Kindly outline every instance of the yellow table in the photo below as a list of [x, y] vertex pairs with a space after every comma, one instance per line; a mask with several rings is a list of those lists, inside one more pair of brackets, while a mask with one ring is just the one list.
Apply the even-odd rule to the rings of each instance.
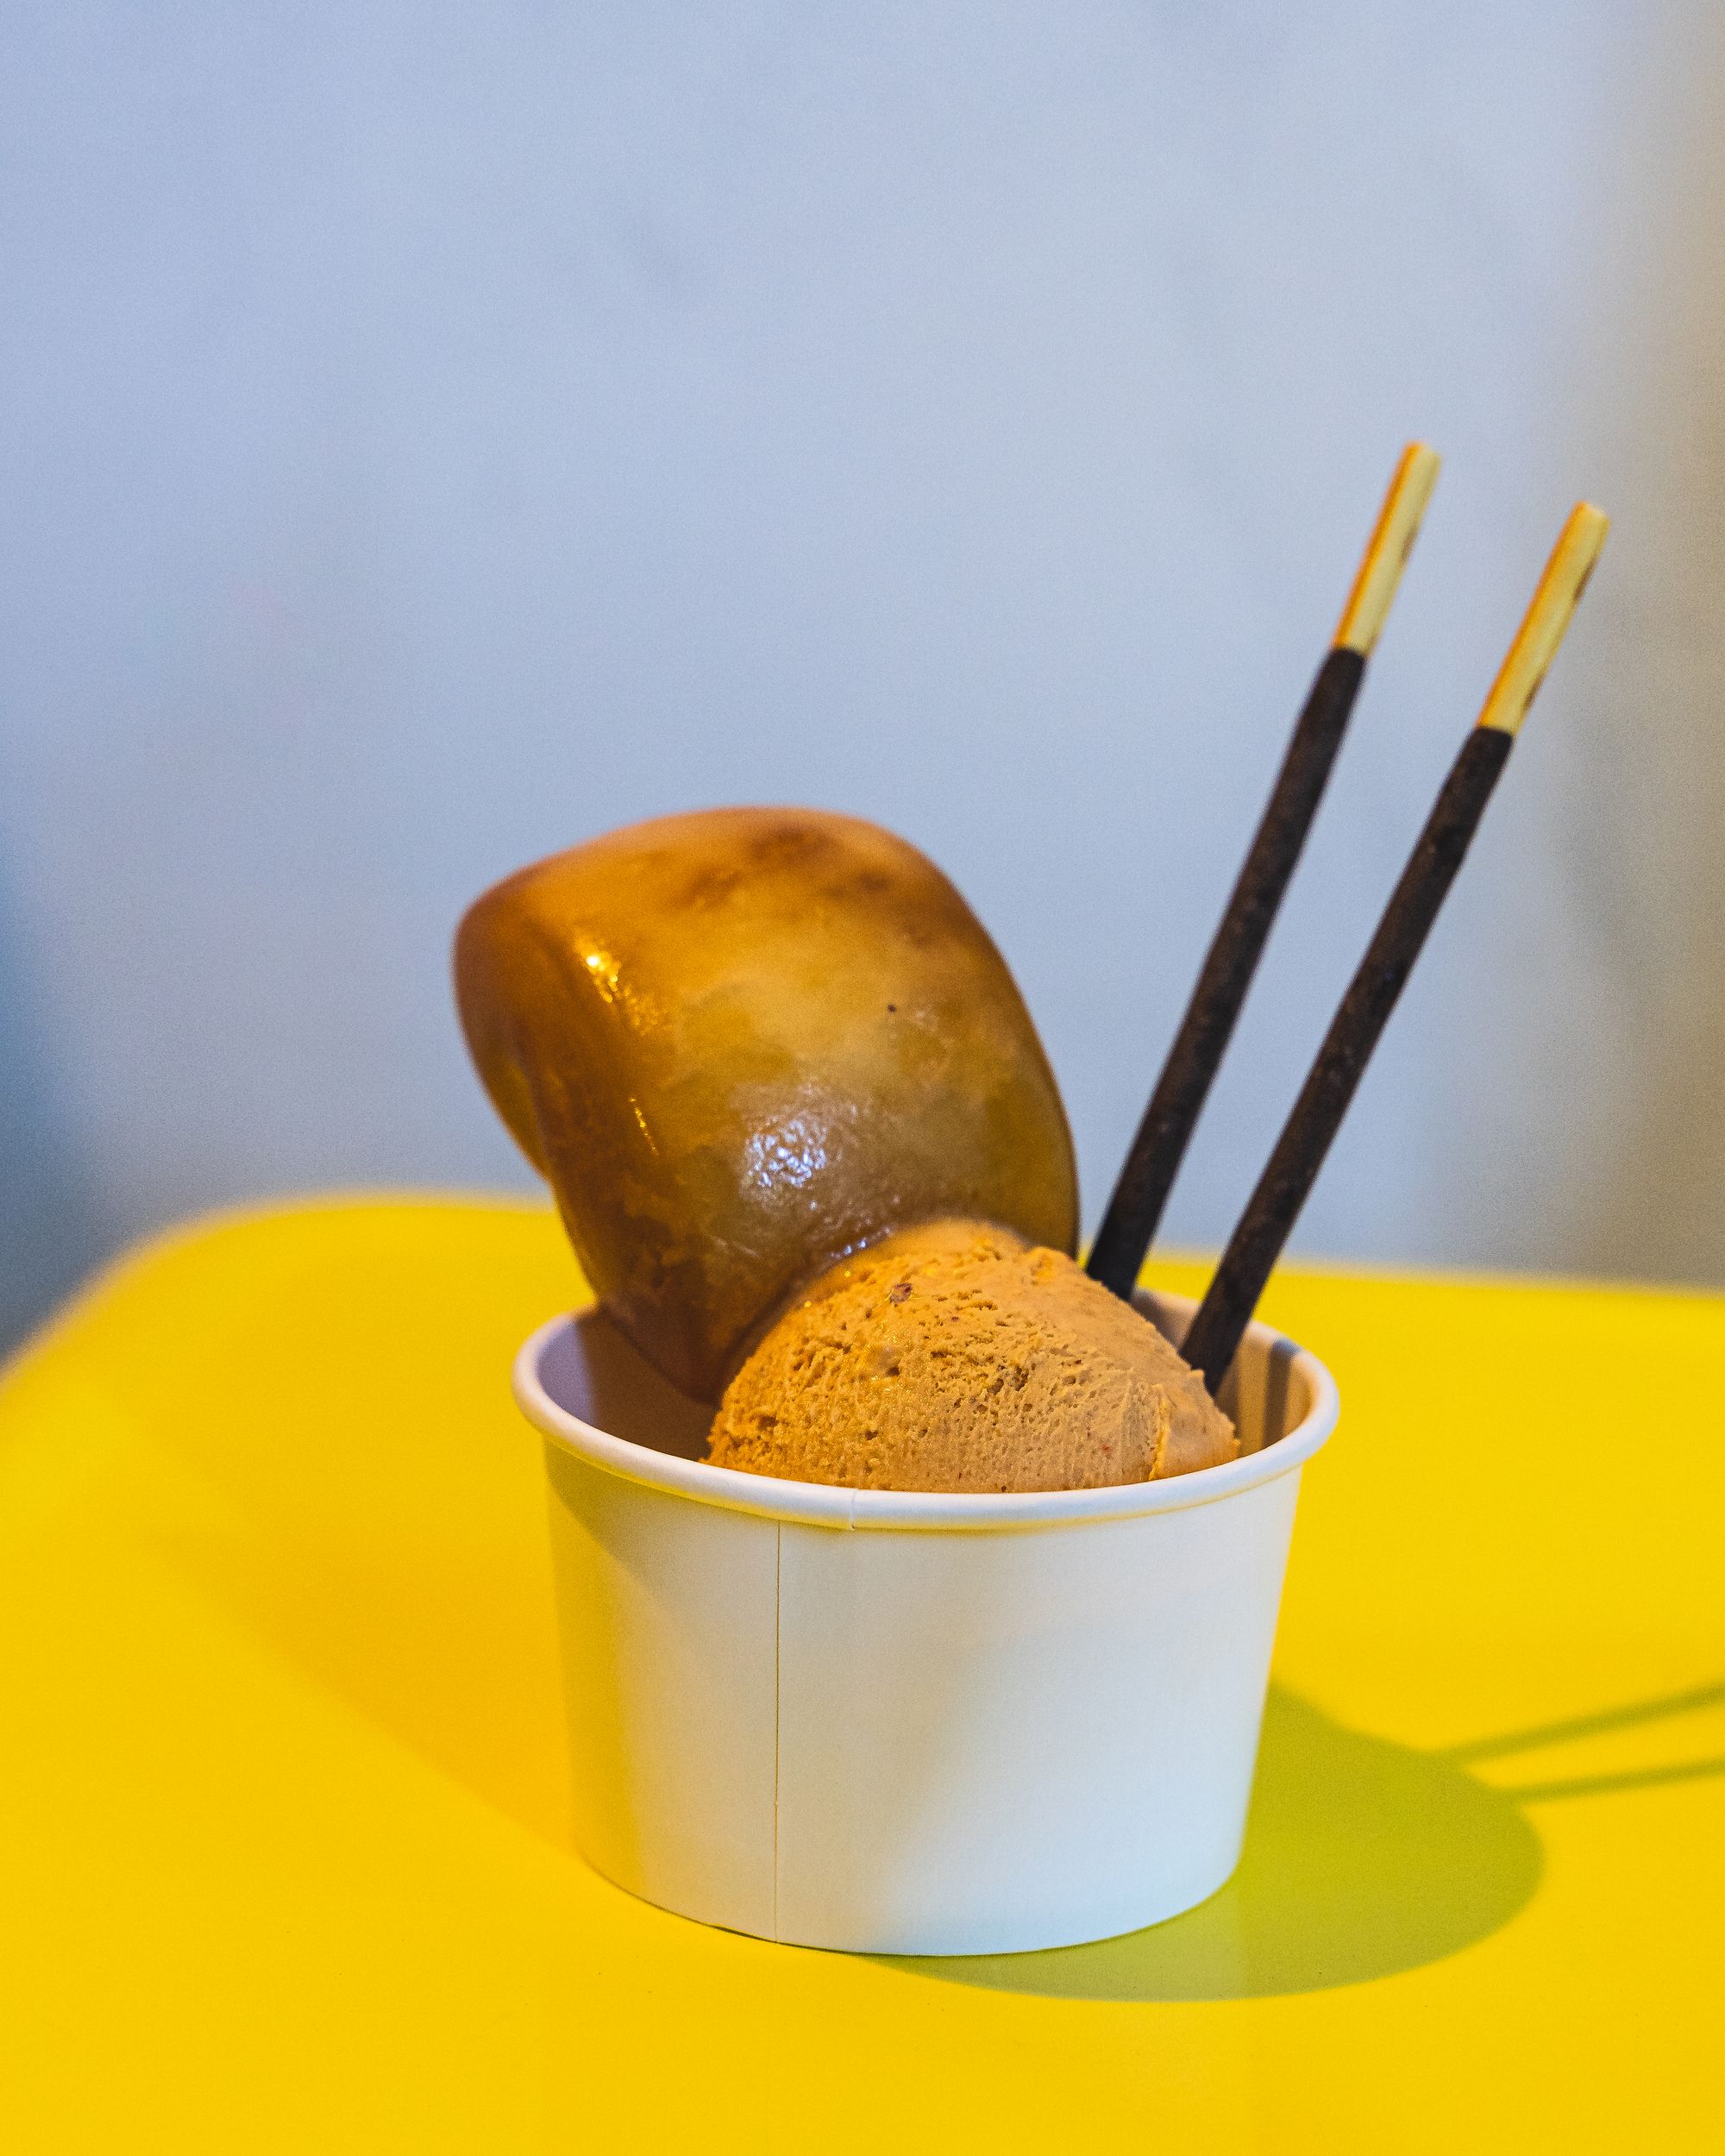
[[[782, 1948], [702, 1928], [635, 1902], [586, 1871], [568, 1846], [537, 1444], [507, 1399], [507, 1359], [529, 1328], [582, 1292], [552, 1219], [524, 1206], [413, 1200], [336, 1203], [204, 1225], [145, 1250], [97, 1285], [8, 1372], [0, 1390], [0, 2140], [7, 2152], [1079, 2149], [1690, 2150], [1725, 2141], [1725, 1594], [1724, 1300], [1674, 1294], [1295, 1274], [1277, 1282], [1267, 1314], [1327, 1358], [1343, 1388], [1342, 1429], [1308, 1475], [1246, 1861], [1221, 1896], [1172, 1925], [1092, 1948], [983, 1962], [882, 1962]], [[1595, 1388], [1608, 1347], [1634, 1378]]]

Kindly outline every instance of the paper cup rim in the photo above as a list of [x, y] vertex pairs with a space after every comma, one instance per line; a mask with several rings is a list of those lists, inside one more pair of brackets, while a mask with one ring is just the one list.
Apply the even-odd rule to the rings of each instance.
[[[1020, 1493], [925, 1493], [807, 1483], [726, 1469], [656, 1451], [595, 1427], [561, 1407], [546, 1390], [540, 1372], [547, 1349], [574, 1328], [581, 1312], [562, 1313], [536, 1329], [522, 1346], [513, 1364], [512, 1391], [521, 1412], [546, 1438], [588, 1463], [628, 1482], [718, 1507], [777, 1520], [854, 1531], [1022, 1532], [1184, 1510], [1222, 1501], [1292, 1472], [1314, 1454], [1332, 1433], [1340, 1412], [1338, 1389], [1330, 1371], [1314, 1355], [1264, 1326], [1254, 1323], [1246, 1335], [1268, 1352], [1280, 1348], [1308, 1388], [1308, 1410], [1298, 1425], [1273, 1444], [1233, 1461], [1162, 1480], [1076, 1490]], [[1176, 1308], [1193, 1307], [1187, 1298], [1158, 1294], [1156, 1300]]]

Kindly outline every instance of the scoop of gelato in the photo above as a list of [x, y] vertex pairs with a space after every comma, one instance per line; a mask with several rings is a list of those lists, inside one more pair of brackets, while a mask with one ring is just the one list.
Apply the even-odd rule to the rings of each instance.
[[913, 1492], [1053, 1491], [1121, 1484], [1182, 1473], [1235, 1457], [1237, 1436], [1198, 1378], [1152, 1325], [1063, 1255], [975, 1223], [949, 1223], [888, 1240], [831, 1269], [768, 1331], [724, 1392], [708, 1441], [712, 1464], [804, 1482]]

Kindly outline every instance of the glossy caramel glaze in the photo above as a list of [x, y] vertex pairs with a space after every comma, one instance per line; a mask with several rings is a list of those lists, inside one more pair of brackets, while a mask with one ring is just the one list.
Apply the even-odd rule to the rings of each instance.
[[590, 1282], [641, 1351], [686, 1393], [713, 1399], [787, 1298], [841, 1257], [904, 1225], [956, 1215], [998, 1224], [1037, 1244], [1071, 1252], [1078, 1224], [1072, 1144], [1054, 1079], [1019, 993], [994, 944], [950, 881], [915, 849], [873, 824], [820, 812], [762, 808], [714, 811], [660, 819], [615, 832], [525, 868], [480, 897], [461, 922], [455, 944], [456, 997], [471, 1050], [494, 1106], [550, 1186]]

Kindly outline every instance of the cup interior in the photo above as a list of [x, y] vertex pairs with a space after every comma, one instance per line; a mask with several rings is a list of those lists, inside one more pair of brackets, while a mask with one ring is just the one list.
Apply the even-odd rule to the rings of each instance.
[[537, 1369], [540, 1383], [555, 1405], [602, 1432], [668, 1457], [693, 1461], [703, 1458], [714, 1409], [682, 1394], [646, 1361], [599, 1307], [593, 1307], [575, 1314], [570, 1326], [550, 1336]]

